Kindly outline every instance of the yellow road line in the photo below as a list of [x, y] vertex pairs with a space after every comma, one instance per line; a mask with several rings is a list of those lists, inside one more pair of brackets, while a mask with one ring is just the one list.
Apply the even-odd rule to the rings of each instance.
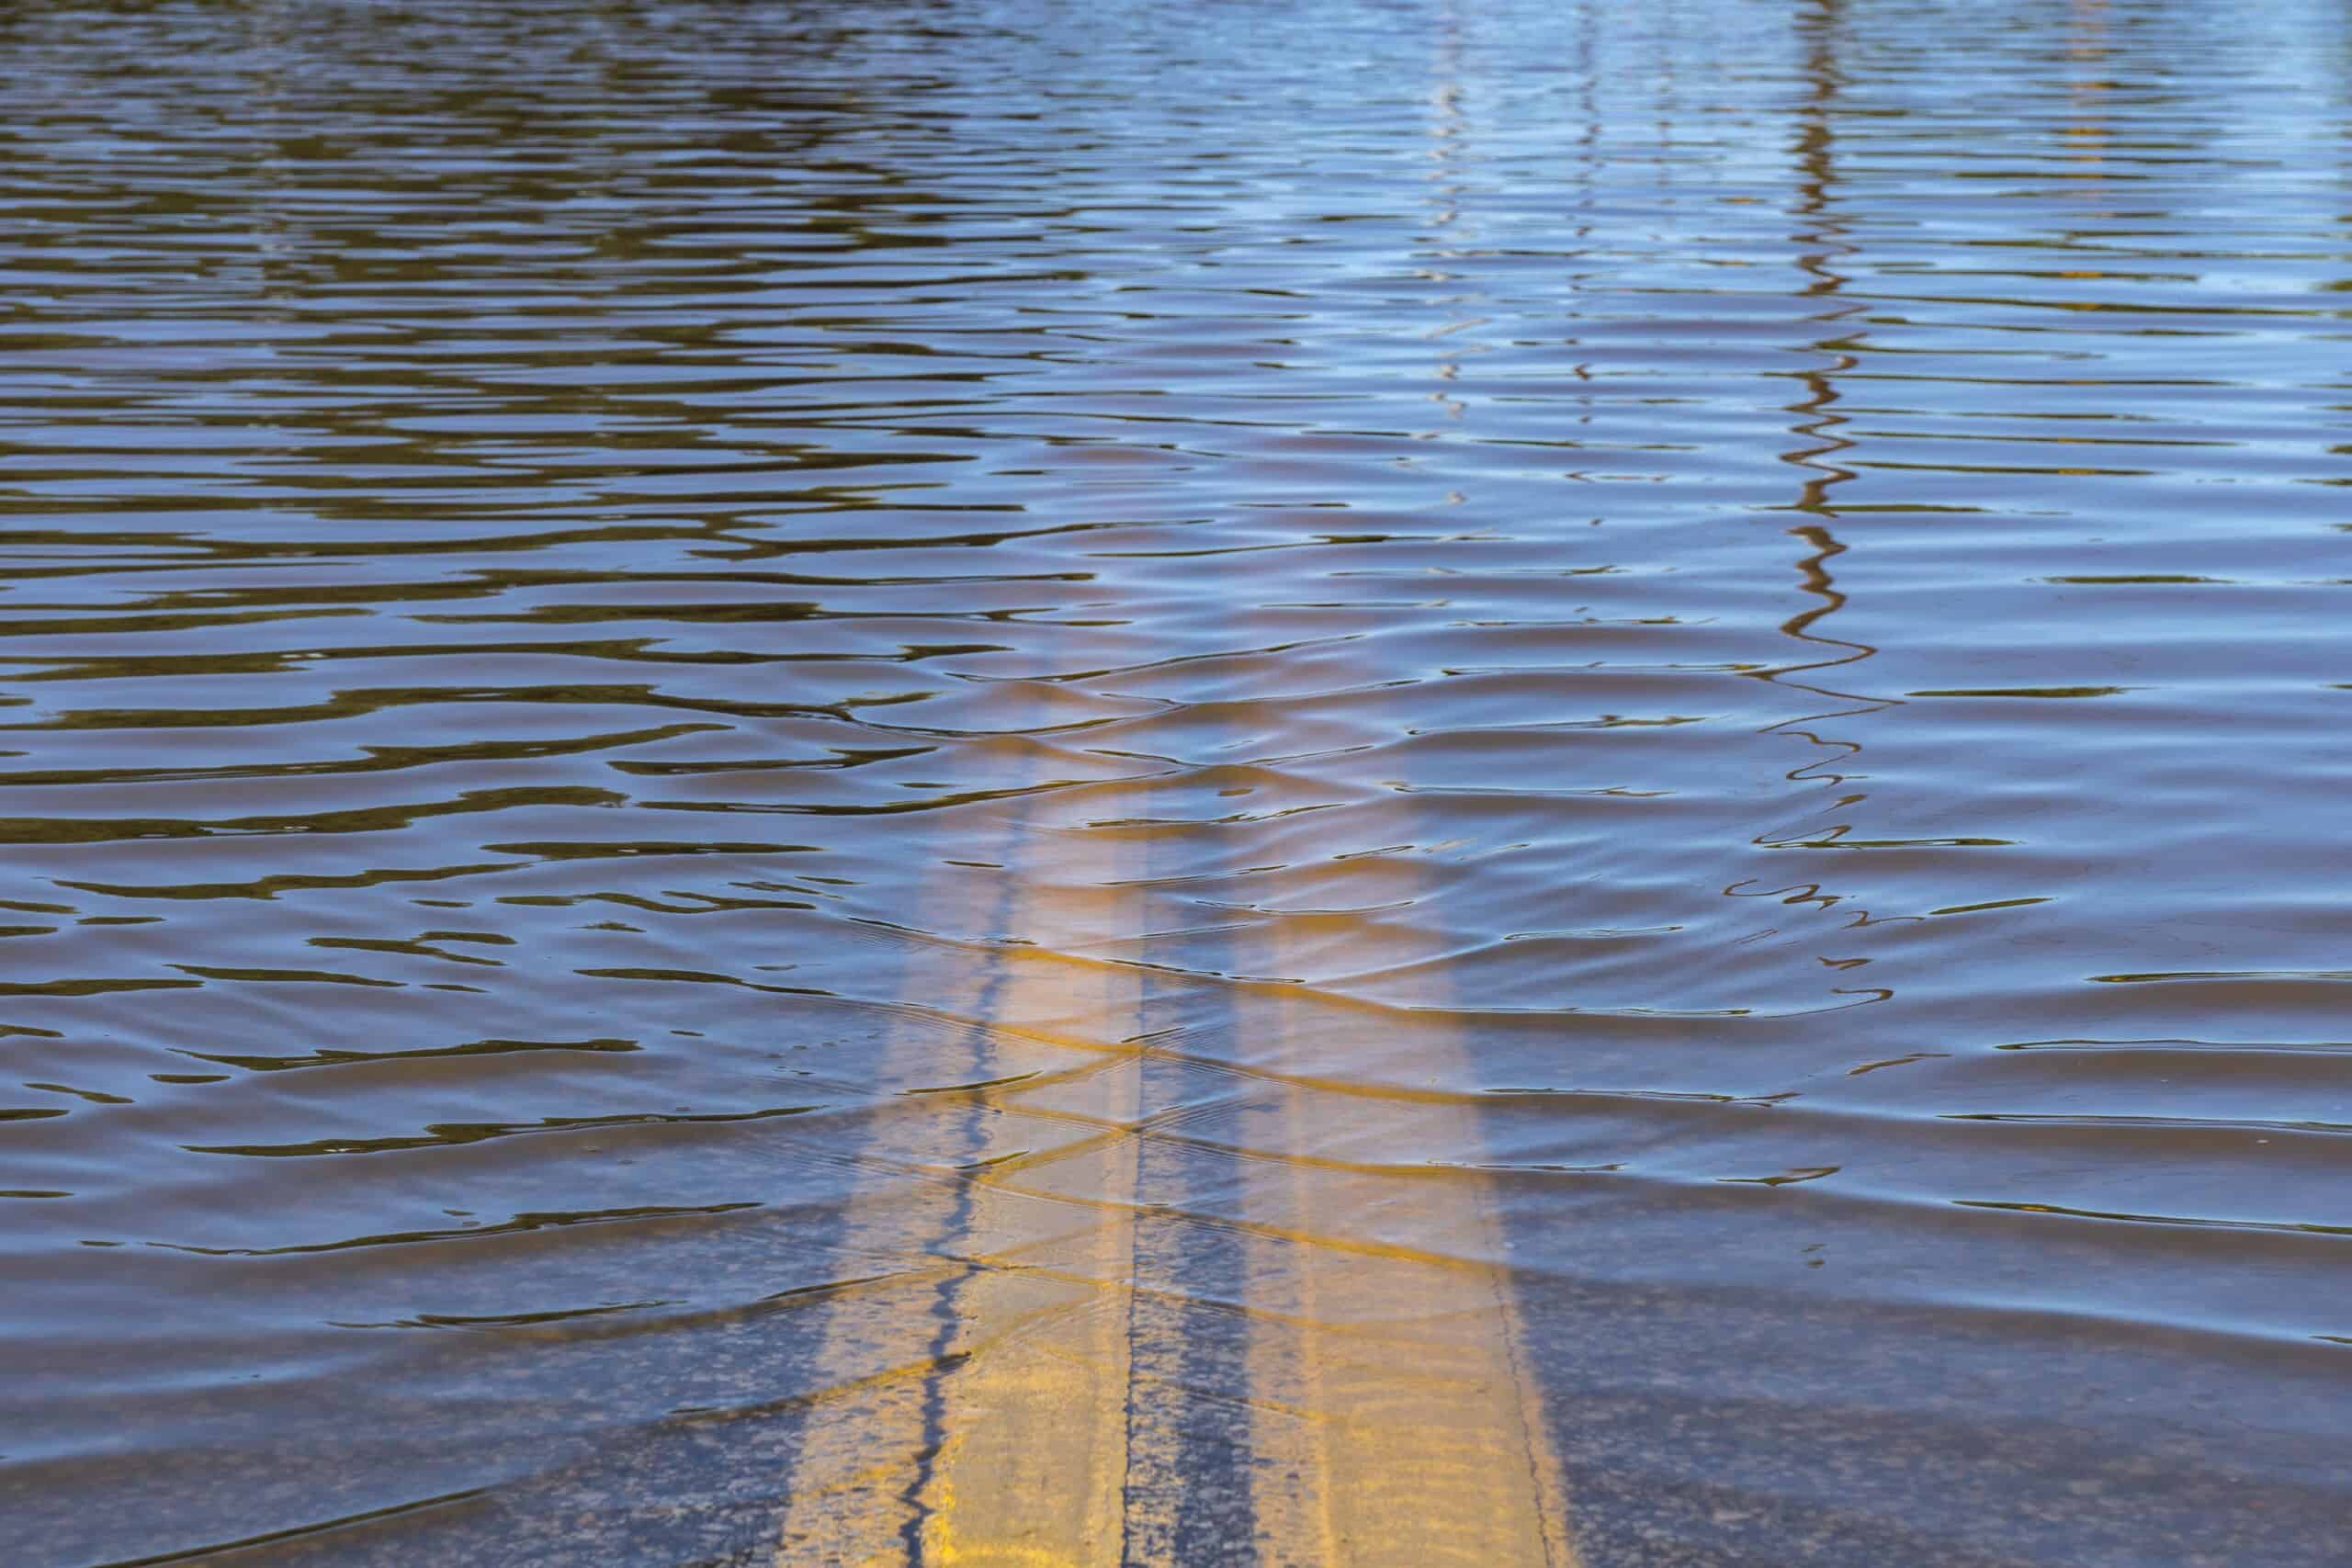
[[[1250, 1194], [1251, 1296], [1265, 1319], [1251, 1343], [1250, 1374], [1257, 1405], [1257, 1512], [1267, 1568], [1507, 1563], [1577, 1568], [1563, 1478], [1523, 1354], [1492, 1180], [1466, 1164], [1484, 1145], [1475, 1109], [1440, 1093], [1334, 1093], [1287, 1074], [1272, 1081], [1260, 1119], [1273, 1156]], [[1258, 1009], [1269, 1066], [1325, 1070], [1368, 1052], [1363, 1012], [1300, 987]], [[1392, 1013], [1376, 1053], [1441, 1085], [1458, 1081], [1464, 1044], [1441, 1010]], [[1260, 973], [1294, 971], [1304, 959], [1278, 915], [1265, 921]], [[1415, 1159], [1449, 1161], [1413, 1170]]]
[[[922, 1005], [874, 1069], [884, 1082], [904, 1085], [970, 1082], [1046, 1067], [1050, 1076], [1017, 1096], [993, 1089], [913, 1099], [881, 1119], [860, 1160], [868, 1176], [845, 1207], [843, 1273], [882, 1272], [888, 1283], [849, 1292], [830, 1306], [816, 1375], [837, 1393], [812, 1413], [791, 1481], [778, 1551], [778, 1564], [934, 1563], [1058, 1568], [1119, 1560], [1123, 1518], [1139, 1060], [1120, 1043], [1133, 1028], [1139, 976], [1126, 965], [1067, 959], [1056, 948], [1096, 932], [1069, 931], [1071, 909], [1114, 882], [1125, 842], [1116, 831], [1026, 831], [1016, 822], [1005, 852], [1012, 885], [1001, 928], [1041, 944], [914, 948], [900, 995]], [[1091, 919], [1115, 930], [1133, 928], [1132, 895], [1114, 891]]]
[[[982, 1267], [958, 1298], [957, 1352], [967, 1359], [946, 1381], [923, 1561], [978, 1568], [1067, 1568], [1119, 1559], [1124, 1523], [1132, 1279], [1140, 1063], [1130, 1054], [1035, 1096], [1071, 1121], [998, 1116], [1000, 1140], [1034, 1139], [1041, 1130], [1076, 1135], [1046, 1155], [1031, 1154], [972, 1184], [968, 1230]], [[1137, 976], [1115, 965], [1055, 964], [1049, 959], [1015, 966], [1022, 979], [1001, 1004], [1000, 1021], [1084, 1034], [1134, 1019]], [[1040, 1109], [1024, 1094], [1023, 1110]]]
[[[903, 989], [911, 1020], [876, 1070], [887, 1081], [951, 1083], [1035, 1074], [1013, 1085], [911, 1100], [881, 1122], [862, 1159], [873, 1176], [848, 1206], [843, 1273], [881, 1277], [831, 1303], [818, 1373], [840, 1392], [813, 1414], [791, 1483], [778, 1564], [929, 1564], [1023, 1568], [1111, 1568], [1149, 1536], [1126, 1513], [1128, 1466], [1163, 1466], [1182, 1450], [1155, 1441], [1152, 1408], [1196, 1390], [1133, 1390], [1138, 1198], [1200, 1203], [1199, 1194], [1139, 1192], [1142, 970], [1080, 954], [1091, 942], [1141, 931], [1140, 895], [1118, 877], [1142, 857], [1134, 829], [1015, 830], [1005, 852], [1012, 894], [999, 927], [1036, 945], [918, 946]], [[1442, 1010], [1385, 1008], [1300, 987], [1247, 982], [1193, 987], [1220, 1009], [1223, 1048], [1243, 1068], [1249, 1148], [1229, 1153], [1233, 1179], [1214, 1214], [1243, 1237], [1250, 1388], [1210, 1391], [1250, 1403], [1247, 1442], [1220, 1476], [1174, 1477], [1181, 1486], [1250, 1487], [1261, 1563], [1295, 1568], [1418, 1568], [1448, 1563], [1577, 1568], [1562, 1481], [1521, 1357], [1494, 1185], [1471, 1165], [1483, 1144], [1476, 1109], [1444, 1089], [1460, 1082], [1465, 1045]], [[1300, 921], [1273, 916], [1238, 930], [1232, 966], [1262, 974], [1304, 969]], [[1427, 1084], [1366, 1090], [1372, 1056], [1413, 1062]]]

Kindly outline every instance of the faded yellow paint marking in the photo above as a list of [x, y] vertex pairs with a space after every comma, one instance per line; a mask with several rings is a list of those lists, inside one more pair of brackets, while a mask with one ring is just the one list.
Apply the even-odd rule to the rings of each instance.
[[1067, 946], [1134, 929], [1133, 896], [1114, 885], [1125, 841], [1116, 831], [1021, 832], [1016, 825], [1004, 852], [1012, 882], [1000, 928], [1022, 942], [920, 947], [901, 987], [910, 1016], [874, 1070], [884, 1083], [933, 1086], [1023, 1077], [1020, 1086], [908, 1097], [878, 1122], [859, 1159], [863, 1179], [844, 1208], [843, 1272], [883, 1274], [884, 1283], [848, 1294], [829, 1308], [816, 1374], [831, 1392], [811, 1414], [790, 1483], [776, 1559], [781, 1565], [940, 1563], [986, 1568], [1060, 1568], [1120, 1561], [1123, 1527], [1140, 1061], [1122, 1042], [1134, 1032], [1140, 977], [1128, 966], [1067, 956]]
[[[1365, 1058], [1365, 1009], [1296, 985], [1257, 998], [1255, 1038], [1269, 1067], [1257, 1120], [1268, 1162], [1248, 1194], [1250, 1293], [1261, 1315], [1251, 1343], [1257, 1520], [1267, 1568], [1426, 1568], [1441, 1564], [1577, 1566], [1563, 1477], [1523, 1354], [1495, 1188], [1473, 1165], [1484, 1141], [1476, 1109], [1441, 1089], [1462, 1081], [1464, 1042], [1437, 1007], [1395, 1010], [1381, 1027], [1380, 1059], [1408, 1063], [1432, 1089], [1341, 1092], [1284, 1071]], [[1261, 973], [1295, 973], [1307, 965], [1294, 923], [1275, 915], [1259, 926]]]
[[[1124, 1527], [1129, 1352], [1140, 1062], [1124, 1053], [1084, 1077], [1064, 1080], [997, 1110], [995, 1136], [1005, 1144], [1058, 1134], [1064, 1141], [1046, 1152], [1010, 1157], [972, 1185], [968, 1231], [979, 1267], [957, 1298], [959, 1368], [942, 1385], [944, 1442], [937, 1456], [926, 1517], [926, 1560], [958, 1568], [1070, 1568], [1119, 1561]], [[1015, 966], [1020, 983], [1006, 989], [996, 1016], [1004, 1024], [1114, 1042], [1134, 1032], [1139, 976], [1121, 965], [1056, 963], [1049, 957]]]
[[[820, 1368], [834, 1393], [814, 1414], [794, 1473], [778, 1564], [938, 1564], [944, 1568], [1113, 1568], [1147, 1526], [1125, 1512], [1129, 1465], [1164, 1466], [1183, 1450], [1150, 1441], [1158, 1404], [1203, 1391], [1134, 1389], [1138, 1198], [1192, 1204], [1194, 1217], [1233, 1225], [1247, 1264], [1248, 1388], [1208, 1391], [1248, 1403], [1247, 1436], [1221, 1475], [1154, 1478], [1151, 1495], [1248, 1484], [1263, 1564], [1293, 1568], [1578, 1567], [1560, 1472], [1522, 1358], [1495, 1186], [1475, 1165], [1484, 1140], [1476, 1108], [1462, 1098], [1465, 1044], [1432, 989], [1406, 1009], [1262, 980], [1214, 984], [1251, 1119], [1224, 1197], [1139, 1190], [1142, 970], [1087, 954], [1097, 941], [1135, 937], [1145, 917], [1118, 872], [1140, 857], [1136, 837], [1100, 830], [1019, 834], [1003, 929], [1035, 942], [923, 945], [904, 989], [910, 1023], [877, 1070], [888, 1082], [990, 1086], [905, 1097], [878, 1124], [859, 1162], [870, 1175], [848, 1207], [844, 1271], [878, 1277], [831, 1303]], [[1264, 975], [1306, 972], [1311, 920], [1275, 916], [1239, 929], [1235, 966]], [[1390, 1089], [1367, 1089], [1375, 1055]]]

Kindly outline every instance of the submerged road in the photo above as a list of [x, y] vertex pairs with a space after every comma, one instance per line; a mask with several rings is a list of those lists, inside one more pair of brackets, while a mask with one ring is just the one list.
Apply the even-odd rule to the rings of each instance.
[[[1258, 813], [1197, 808], [1206, 759], [1196, 754], [1148, 771], [1101, 791], [1027, 793], [1004, 814], [986, 930], [961, 948], [926, 942], [902, 994], [960, 1032], [968, 1087], [892, 1121], [864, 1156], [881, 1178], [879, 1195], [852, 1200], [843, 1251], [877, 1259], [877, 1272], [831, 1303], [818, 1369], [843, 1394], [812, 1416], [789, 1486], [777, 1563], [967, 1564], [1001, 1568], [1230, 1562], [1283, 1568], [1518, 1564], [1579, 1568], [1561, 1467], [1527, 1352], [1475, 1101], [1440, 930], [1431, 929], [1420, 870], [1433, 835], [1407, 810], [1397, 840], [1362, 854], [1344, 908], [1276, 899], [1218, 907], [1219, 875], [1246, 872]], [[1451, 12], [1419, 196], [1435, 244], [1460, 222]], [[1260, 552], [1245, 549], [1207, 574], [1209, 601], [1229, 606], [1227, 648], [1281, 648], [1283, 614], [1265, 610]], [[1293, 706], [1259, 687], [1251, 754], [1269, 762], [1311, 750], [1312, 714], [1285, 732]], [[1415, 326], [1440, 389], [1459, 368], [1444, 340], [1476, 321], [1455, 300]], [[1409, 976], [1410, 1004], [1374, 1004], [1315, 981], [1333, 968]], [[882, 1076], [903, 1083], [940, 1070], [933, 1027], [900, 1032]], [[1357, 724], [1408, 732], [1388, 693], [1353, 673]], [[1230, 751], [1238, 739], [1209, 703], [1206, 751]], [[1441, 390], [1423, 409], [1441, 427], [1461, 412]], [[1379, 908], [1419, 913], [1398, 929], [1377, 919]], [[946, 887], [922, 908], [956, 907]]]
[[2340, 0], [1366, 0], [1072, 6], [1061, 0], [439, 0], [430, 4], [0, 6], [10, 141], [0, 344], [0, 1568], [2342, 1568], [2352, 1562], [2352, 1096], [2346, 881], [2352, 13]]
[[[1394, 1150], [1476, 1148], [1475, 1115], [1461, 1095], [1310, 1076], [1337, 1043], [1380, 1037], [1406, 1073], [1437, 1083], [1453, 1075], [1461, 1049], [1440, 1015], [1366, 1005], [1300, 984], [1317, 914], [1258, 911], [1216, 931], [1236, 978], [1157, 966], [1146, 913], [1155, 842], [1193, 828], [1175, 820], [1091, 819], [1082, 790], [1007, 812], [990, 871], [1002, 939], [909, 943], [908, 1019], [883, 1069], [892, 1080], [956, 1079], [909, 1099], [860, 1155], [868, 1185], [848, 1206], [842, 1268], [864, 1274], [827, 1304], [817, 1371], [835, 1393], [815, 1407], [788, 1485], [778, 1563], [1069, 1565], [1122, 1562], [1577, 1564], [1562, 1478], [1525, 1365], [1489, 1182], [1473, 1167], [1399, 1164]], [[1408, 897], [1409, 860], [1388, 866], [1389, 897]]]

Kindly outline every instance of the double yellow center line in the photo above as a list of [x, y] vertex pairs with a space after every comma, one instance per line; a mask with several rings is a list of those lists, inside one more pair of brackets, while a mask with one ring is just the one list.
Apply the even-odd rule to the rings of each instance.
[[[901, 1096], [876, 1118], [836, 1247], [855, 1283], [829, 1300], [815, 1376], [831, 1392], [813, 1407], [787, 1485], [777, 1563], [1074, 1568], [1172, 1560], [1170, 1507], [1249, 1532], [1217, 1557], [1281, 1568], [1388, 1564], [1576, 1567], [1561, 1478], [1521, 1352], [1492, 1183], [1460, 1156], [1481, 1146], [1476, 1109], [1440, 1090], [1374, 1091], [1329, 1074], [1374, 1051], [1435, 1085], [1461, 1082], [1463, 1043], [1441, 1009], [1368, 1010], [1299, 985], [1170, 977], [1130, 960], [1146, 924], [1141, 885], [1153, 829], [1123, 822], [1047, 828], [1034, 807], [1006, 823], [997, 929], [1012, 938], [967, 944], [910, 941], [900, 1028], [874, 1070], [882, 1082], [971, 1086]], [[1247, 1387], [1185, 1390], [1149, 1382], [1147, 1336], [1170, 1331], [1137, 1267], [1143, 1226], [1214, 1226], [1239, 1250]], [[1228, 1112], [1248, 1140], [1185, 1147], [1187, 1169], [1216, 1163], [1215, 1193], [1148, 1190], [1148, 1147], [1186, 1138], [1146, 1115], [1146, 1074], [1163, 1055], [1146, 1038], [1145, 1002], [1170, 984], [1222, 987]], [[1299, 920], [1272, 914], [1234, 929], [1234, 971], [1279, 976], [1304, 969]], [[1232, 1405], [1210, 1473], [1158, 1474], [1201, 1448], [1162, 1440], [1172, 1411], [1205, 1397]]]

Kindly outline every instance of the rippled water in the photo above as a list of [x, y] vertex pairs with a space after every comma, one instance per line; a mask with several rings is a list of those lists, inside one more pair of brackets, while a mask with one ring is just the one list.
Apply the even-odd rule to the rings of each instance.
[[[636, 1563], [849, 1562], [857, 1529], [923, 1550], [920, 1476], [889, 1520], [808, 1509], [891, 1421], [937, 1424], [956, 1321], [1028, 1275], [1079, 1291], [1068, 1343], [1124, 1314], [1128, 1562], [1277, 1562], [1269, 1416], [1339, 1398], [1266, 1345], [1379, 1318], [1409, 1277], [1503, 1280], [1516, 1359], [1587, 1564], [2333, 1564], [2352, 1557], [2346, 864], [2352, 608], [2352, 22], [2333, 0], [1778, 0], [580, 5], [48, 5], [6, 13], [0, 341], [0, 1516], [12, 1563]], [[1440, 1301], [1412, 1360], [1487, 1334]]]

